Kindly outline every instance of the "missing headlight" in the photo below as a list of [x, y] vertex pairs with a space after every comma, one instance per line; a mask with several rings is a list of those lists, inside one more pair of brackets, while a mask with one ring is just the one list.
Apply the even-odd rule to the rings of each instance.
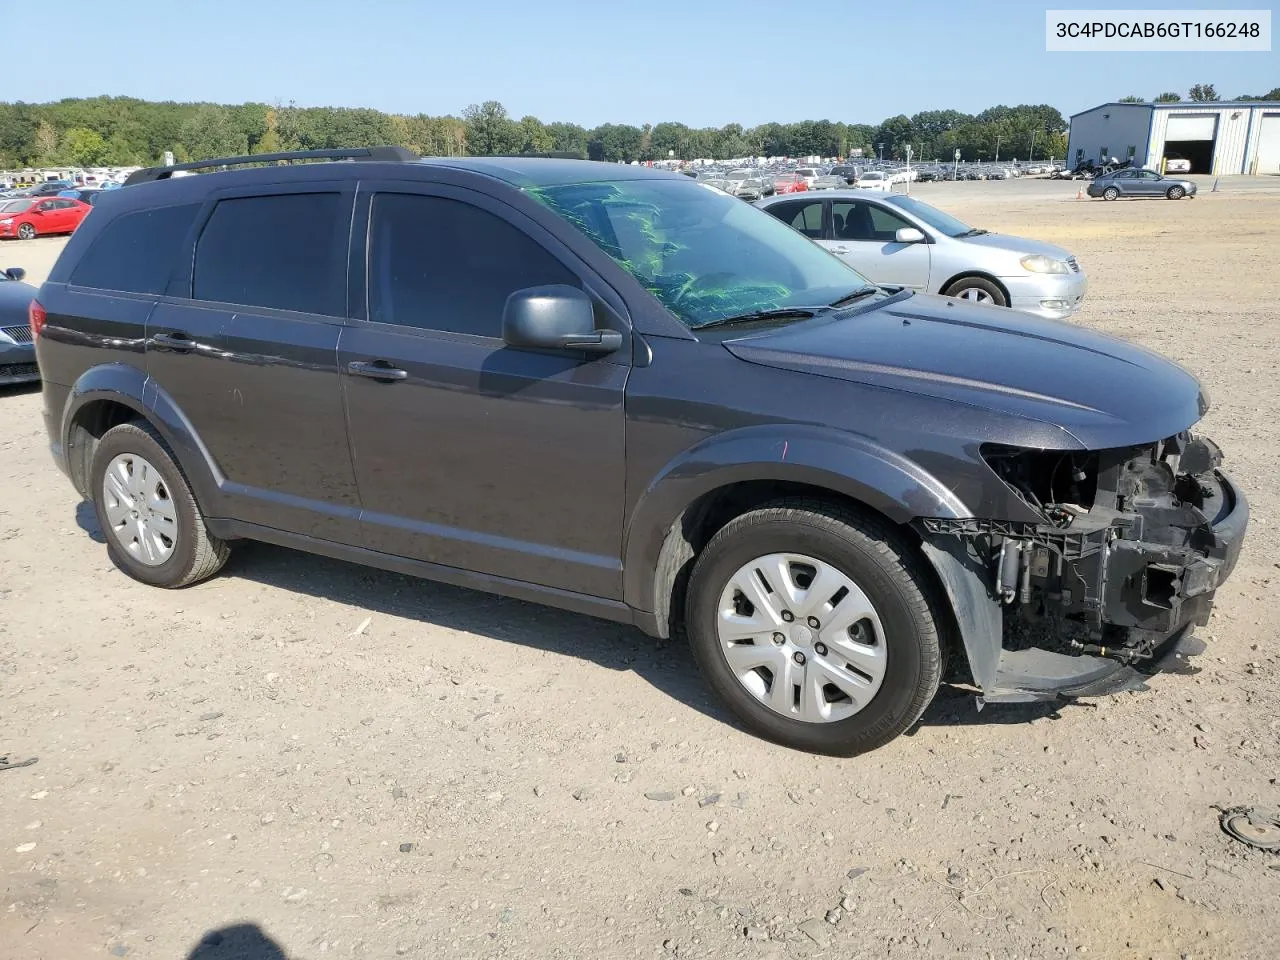
[[1028, 504], [1059, 526], [1067, 527], [1075, 516], [1089, 511], [1093, 506], [1097, 492], [1098, 458], [1096, 453], [1030, 450], [996, 445], [983, 445], [982, 458], [994, 472]]

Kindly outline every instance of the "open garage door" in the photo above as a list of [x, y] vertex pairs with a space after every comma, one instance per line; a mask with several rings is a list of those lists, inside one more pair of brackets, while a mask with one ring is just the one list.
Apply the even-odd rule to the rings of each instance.
[[1191, 163], [1191, 173], [1208, 174], [1212, 172], [1217, 117], [1213, 114], [1203, 115], [1171, 115], [1168, 119], [1165, 136], [1164, 159], [1185, 159]]
[[1259, 137], [1257, 145], [1255, 166], [1251, 172], [1257, 175], [1273, 175], [1280, 174], [1280, 113], [1262, 115], [1260, 119]]

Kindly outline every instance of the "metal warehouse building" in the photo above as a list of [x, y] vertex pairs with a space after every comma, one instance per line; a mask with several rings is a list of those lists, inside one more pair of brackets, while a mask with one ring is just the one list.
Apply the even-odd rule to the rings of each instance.
[[1190, 161], [1193, 173], [1221, 175], [1242, 174], [1256, 175], [1280, 173], [1280, 101], [1247, 102], [1107, 103], [1070, 117], [1068, 163], [1071, 167], [1087, 160], [1132, 159], [1136, 165], [1159, 170], [1165, 158], [1183, 158]]

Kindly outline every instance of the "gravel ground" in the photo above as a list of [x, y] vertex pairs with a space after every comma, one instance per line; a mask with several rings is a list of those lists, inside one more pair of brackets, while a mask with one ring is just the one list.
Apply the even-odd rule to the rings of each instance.
[[[925, 184], [914, 191], [977, 224], [1059, 242], [1077, 254], [1092, 278], [1082, 323], [1143, 342], [1183, 362], [1204, 380], [1216, 403], [1203, 428], [1221, 444], [1256, 513], [1245, 553], [1203, 636], [1209, 649], [1188, 668], [1152, 679], [1149, 689], [1062, 708], [976, 707], [963, 692], [944, 687], [916, 731], [872, 755], [842, 761], [790, 752], [745, 735], [708, 696], [686, 651], [611, 624], [263, 546], [244, 546], [216, 580], [176, 593], [133, 583], [110, 566], [92, 516], [48, 460], [35, 390], [0, 392], [0, 690], [0, 753], [40, 762], [0, 773], [0, 958], [59, 958], [588, 957], [1262, 958], [1280, 956], [1280, 857], [1249, 850], [1219, 832], [1218, 807], [1280, 804], [1280, 699], [1274, 631], [1280, 546], [1280, 405], [1277, 401], [1280, 194], [1229, 190], [1182, 202], [1076, 202], [1076, 184]], [[4, 245], [0, 260], [44, 274], [59, 242]]]

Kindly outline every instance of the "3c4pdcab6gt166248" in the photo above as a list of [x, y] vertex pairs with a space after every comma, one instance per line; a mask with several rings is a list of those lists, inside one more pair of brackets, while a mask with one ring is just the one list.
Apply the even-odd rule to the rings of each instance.
[[[146, 169], [98, 202], [30, 306], [53, 457], [95, 509], [114, 563], [142, 582], [176, 588], [215, 574], [238, 539], [260, 540], [622, 621], [660, 638], [682, 629], [708, 682], [751, 731], [803, 750], [850, 755], [885, 743], [915, 723], [936, 691], [948, 654], [990, 703], [1074, 697], [1126, 688], [1188, 628], [1203, 622], [1240, 549], [1249, 511], [1212, 442], [1193, 433], [1208, 404], [1194, 377], [1148, 350], [1077, 327], [941, 297], [879, 287], [769, 214], [681, 175], [573, 160], [481, 158], [419, 160], [394, 147], [288, 157], [337, 160], [217, 171]], [[1004, 648], [1004, 627], [1027, 618], [1048, 620], [1042, 647]]]

